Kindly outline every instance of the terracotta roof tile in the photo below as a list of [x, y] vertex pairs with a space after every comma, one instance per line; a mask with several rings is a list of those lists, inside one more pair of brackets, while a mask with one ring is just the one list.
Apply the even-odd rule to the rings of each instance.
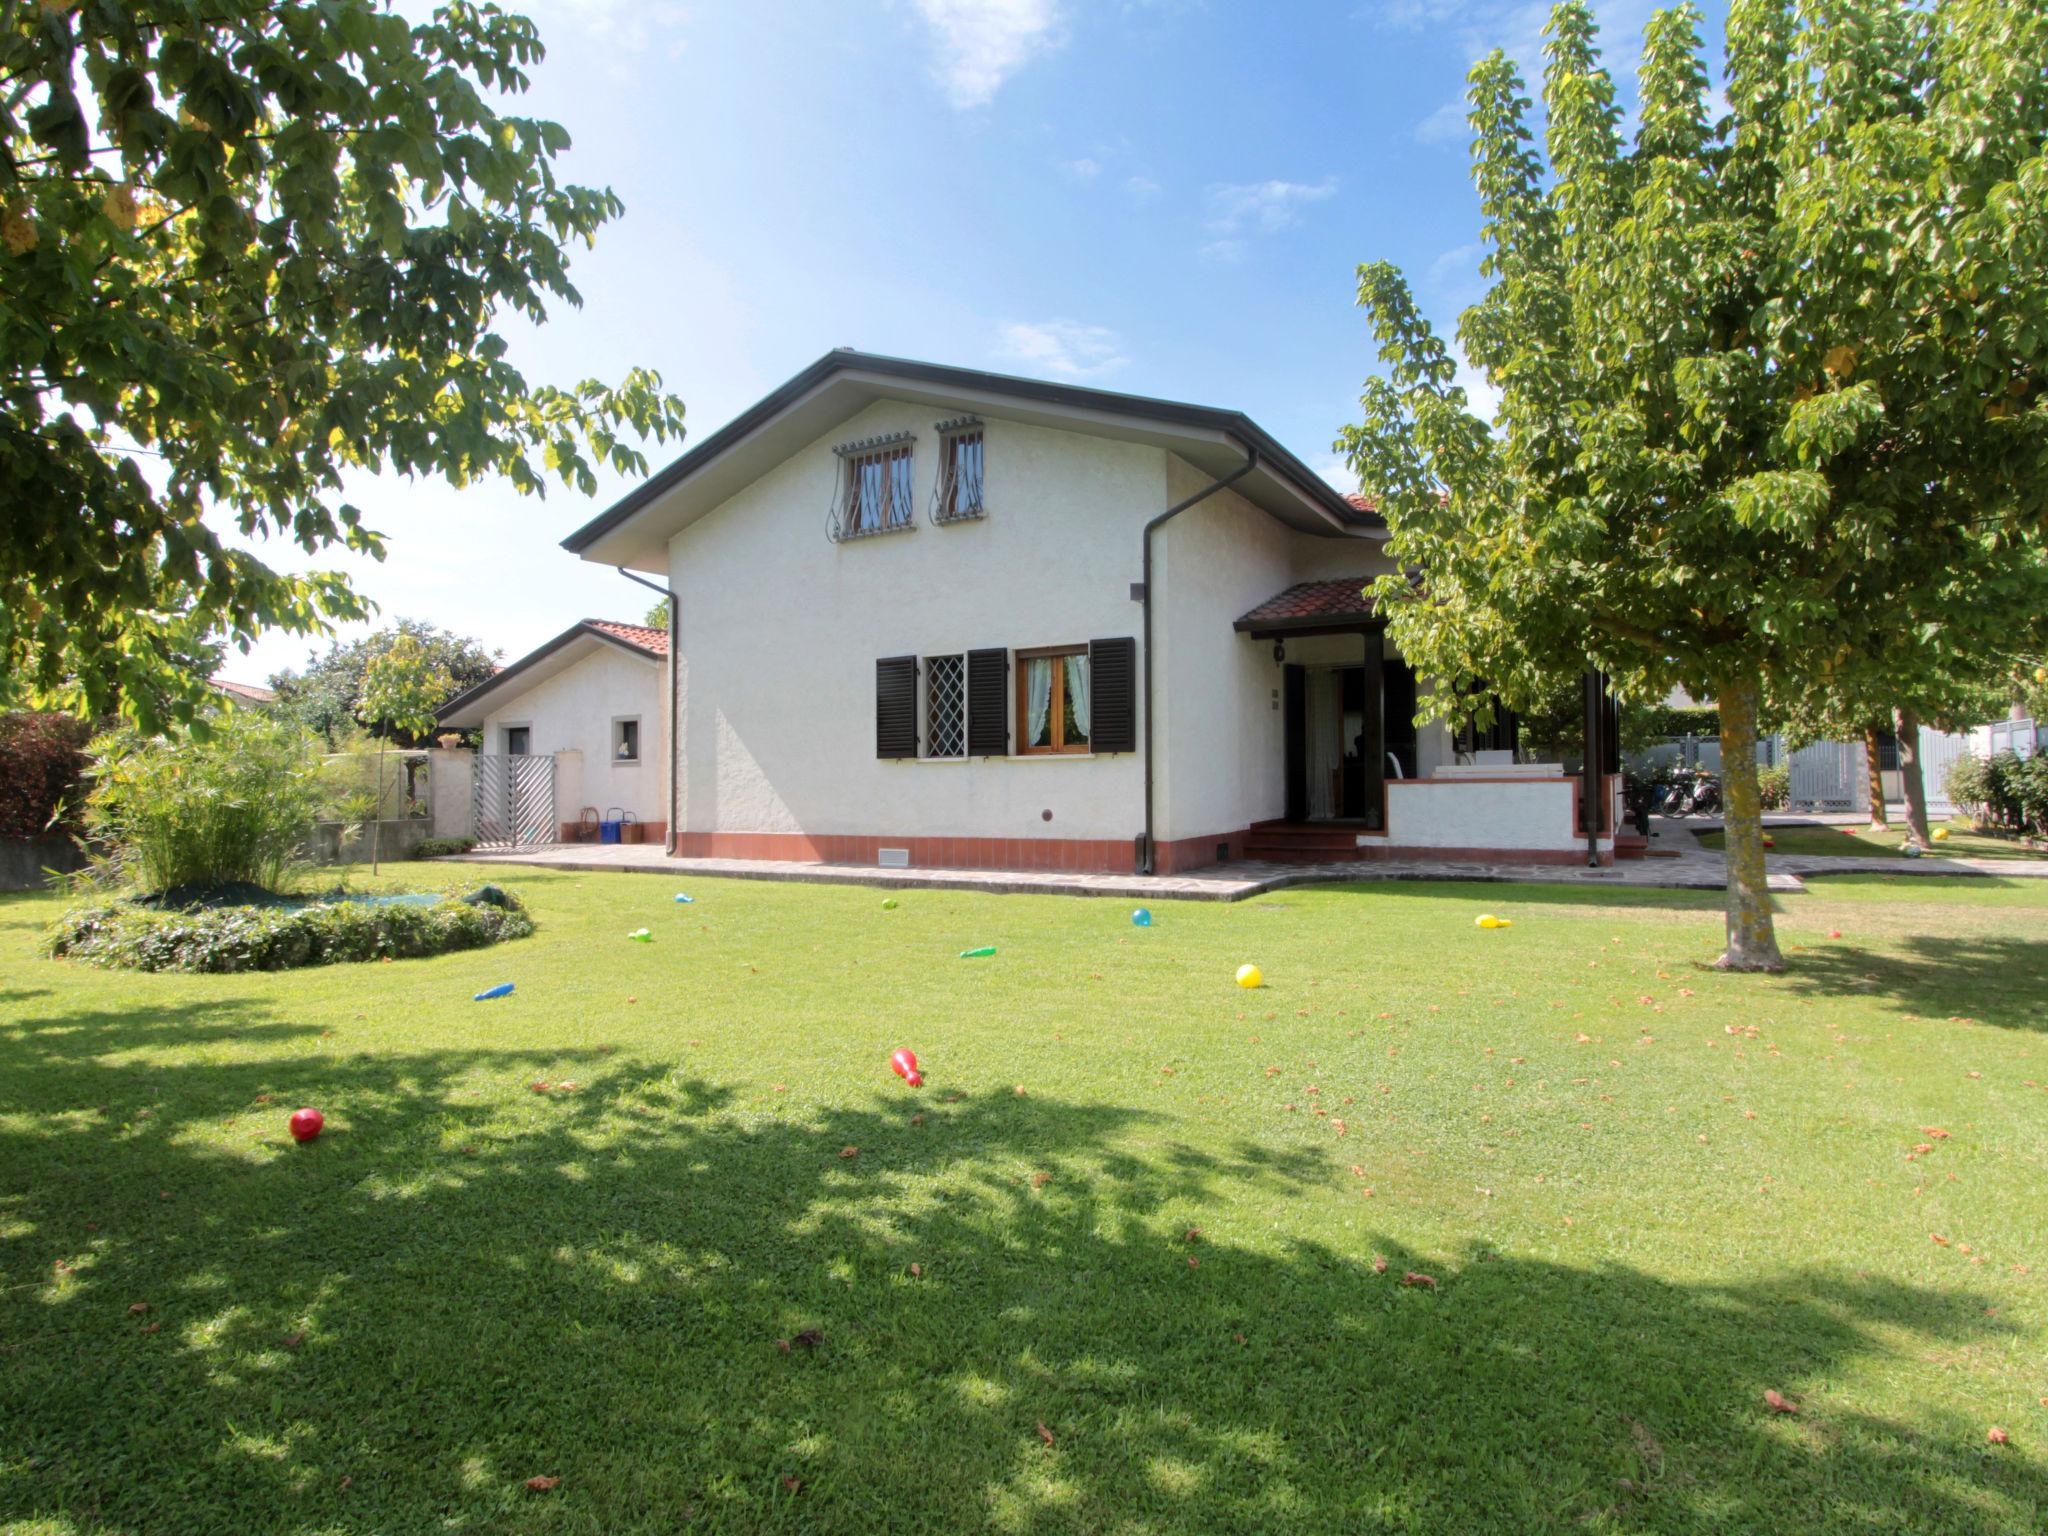
[[268, 687], [237, 682], [218, 676], [210, 680], [211, 686], [219, 691], [250, 702], [259, 703], [274, 703], [278, 694]]
[[667, 631], [642, 625], [623, 622], [591, 619], [585, 621], [587, 625], [648, 653], [666, 657], [669, 653], [669, 639]]
[[1302, 619], [1369, 617], [1374, 611], [1372, 602], [1361, 594], [1370, 577], [1360, 576], [1303, 582], [1290, 587], [1243, 615], [1237, 622], [1236, 628]]

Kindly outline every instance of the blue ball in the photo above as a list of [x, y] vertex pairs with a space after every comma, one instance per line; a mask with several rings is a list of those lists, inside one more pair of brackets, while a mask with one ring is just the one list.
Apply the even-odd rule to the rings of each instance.
[[1901, 851], [1903, 856], [1909, 858], [1919, 858], [1922, 854], [1923, 850], [1916, 845], [1909, 844], [1902, 847]]
[[1131, 921], [1135, 926], [1146, 927], [1150, 926], [1152, 922], [1152, 916], [1148, 909], [1138, 908], [1132, 914]]

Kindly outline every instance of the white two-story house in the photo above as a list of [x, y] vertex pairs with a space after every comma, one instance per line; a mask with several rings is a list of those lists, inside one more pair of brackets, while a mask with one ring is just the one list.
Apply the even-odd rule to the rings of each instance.
[[867, 864], [1168, 873], [1247, 854], [1349, 859], [1411, 853], [1567, 861], [1612, 857], [1613, 782], [1593, 776], [1601, 826], [1585, 831], [1580, 777], [1514, 761], [1510, 724], [1456, 742], [1445, 727], [1413, 724], [1419, 681], [1392, 648], [1360, 588], [1388, 568], [1383, 523], [1238, 412], [840, 350], [829, 354], [698, 444], [563, 542], [575, 554], [666, 584], [673, 596], [661, 724], [642, 735], [670, 754], [659, 820], [674, 854]]

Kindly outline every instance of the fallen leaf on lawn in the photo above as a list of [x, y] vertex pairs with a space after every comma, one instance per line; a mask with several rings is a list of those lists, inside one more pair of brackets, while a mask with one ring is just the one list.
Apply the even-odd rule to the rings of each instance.
[[921, 1278], [922, 1274], [922, 1268], [920, 1263], [913, 1262], [908, 1265], [908, 1273], [914, 1278]]
[[1389, 1266], [1387, 1260], [1379, 1256], [1375, 1256], [1372, 1261], [1372, 1267], [1375, 1273], [1385, 1273]]
[[781, 1479], [782, 1486], [789, 1492], [793, 1494], [799, 1492], [804, 1485], [803, 1480], [793, 1475], [783, 1475]]
[[1987, 1430], [1987, 1441], [1992, 1444], [1999, 1445], [2009, 1444], [2009, 1433], [2002, 1427], [1993, 1425]]
[[1189, 1242], [1194, 1242], [1200, 1239], [1201, 1233], [1200, 1227], [1190, 1227], [1185, 1234], [1185, 1240]]
[[1026, 1092], [1025, 1086], [1021, 1084], [1015, 1084], [1012, 1091], [1018, 1096], [1024, 1096]]
[[1763, 1395], [1766, 1406], [1776, 1413], [1792, 1415], [1796, 1415], [1800, 1412], [1799, 1408], [1775, 1389], [1767, 1389]]
[[848, 1160], [857, 1157], [859, 1149], [855, 1146], [849, 1145], [842, 1148], [838, 1155], [843, 1160]]
[[536, 1081], [530, 1084], [530, 1090], [536, 1093], [545, 1093], [549, 1091], [551, 1086], [547, 1081]]
[[1344, 1136], [1346, 1132], [1345, 1122], [1340, 1118], [1336, 1118], [1330, 1121], [1336, 1133], [1340, 1137]]
[[1437, 1287], [1437, 1282], [1435, 1278], [1425, 1273], [1410, 1271], [1404, 1274], [1401, 1282], [1404, 1286], [1424, 1288], [1434, 1291]]
[[1191, 1268], [1199, 1267], [1199, 1260], [1193, 1255], [1187, 1256], [1187, 1265]]
[[1241, 1346], [1246, 1344], [1247, 1340], [1245, 1335], [1237, 1332], [1234, 1336], [1235, 1341]]
[[140, 1315], [146, 1313], [151, 1305], [145, 1301], [139, 1301], [130, 1305], [127, 1310], [130, 1315]]
[[1931, 1241], [1937, 1245], [1946, 1246], [1950, 1246], [1950, 1239], [1938, 1233], [1930, 1233]]
[[351, 1487], [353, 1482], [352, 1475], [343, 1475], [338, 1482], [338, 1488], [345, 1491]]
[[1932, 1126], [1921, 1126], [1920, 1129], [1923, 1134], [1937, 1140], [1950, 1138], [1951, 1133], [1944, 1129]]
[[537, 1475], [527, 1479], [524, 1485], [529, 1491], [542, 1492], [551, 1490], [559, 1484], [560, 1478], [556, 1476]]
[[1041, 1188], [1051, 1182], [1052, 1174], [1045, 1172], [1037, 1172], [1032, 1175], [1031, 1182], [1034, 1188]]
[[160, 1330], [162, 1326], [161, 1322], [151, 1322], [142, 1326], [139, 1331], [144, 1335], [154, 1334]]
[[1592, 1036], [1580, 1031], [1576, 1036], [1576, 1043], [1591, 1043]]
[[1037, 1432], [1046, 1446], [1051, 1447], [1055, 1444], [1054, 1436], [1043, 1421], [1039, 1421], [1036, 1426]]
[[925, 1117], [922, 1111], [911, 1115], [909, 1123], [913, 1126], [921, 1126], [924, 1122]]
[[305, 1336], [303, 1332], [296, 1332], [285, 1335], [280, 1341], [283, 1347], [290, 1349], [296, 1349], [303, 1343]]

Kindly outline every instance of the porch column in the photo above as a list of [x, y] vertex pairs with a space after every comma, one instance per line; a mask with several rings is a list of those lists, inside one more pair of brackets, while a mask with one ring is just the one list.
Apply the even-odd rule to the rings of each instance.
[[1362, 760], [1365, 823], [1369, 829], [1382, 830], [1385, 824], [1384, 634], [1380, 628], [1362, 629], [1364, 704], [1360, 749]]
[[1588, 866], [1598, 866], [1598, 841], [1601, 829], [1604, 794], [1603, 768], [1607, 754], [1604, 728], [1607, 722], [1605, 676], [1599, 670], [1588, 670], [1583, 677], [1584, 741], [1582, 768], [1582, 797], [1581, 816], [1586, 842]]

